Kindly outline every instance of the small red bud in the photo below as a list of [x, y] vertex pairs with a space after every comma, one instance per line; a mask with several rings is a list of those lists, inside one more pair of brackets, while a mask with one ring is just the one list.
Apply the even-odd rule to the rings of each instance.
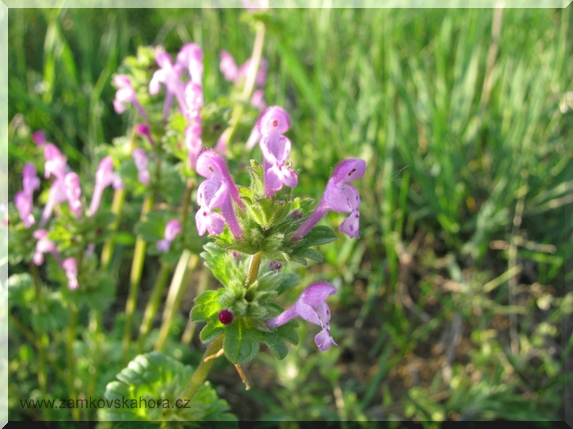
[[226, 309], [219, 311], [218, 318], [222, 324], [223, 323], [224, 325], [228, 325], [232, 323], [234, 319], [232, 312]]

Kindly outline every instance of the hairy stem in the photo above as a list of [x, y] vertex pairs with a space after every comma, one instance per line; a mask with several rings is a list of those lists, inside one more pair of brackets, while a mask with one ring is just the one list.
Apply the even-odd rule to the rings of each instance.
[[221, 350], [223, 345], [224, 335], [221, 335], [212, 341], [206, 350], [203, 359], [195, 371], [191, 379], [184, 392], [180, 396], [181, 399], [192, 400], [192, 399], [200, 387], [206, 379], [216, 359], [206, 359], [216, 354]]
[[251, 260], [251, 263], [249, 269], [248, 275], [246, 281], [246, 286], [248, 286], [254, 282], [257, 278], [262, 258], [262, 252], [259, 252], [255, 254]]

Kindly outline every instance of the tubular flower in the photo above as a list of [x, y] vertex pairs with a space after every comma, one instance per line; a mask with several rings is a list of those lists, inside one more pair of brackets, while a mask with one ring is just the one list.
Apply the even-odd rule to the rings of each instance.
[[254, 92], [251, 98], [250, 102], [252, 106], [262, 111], [267, 107], [265, 102], [264, 99], [264, 91], [260, 89], [259, 89], [255, 91]]
[[279, 315], [267, 321], [267, 328], [275, 328], [288, 322], [298, 316], [311, 323], [318, 325], [322, 328], [321, 332], [315, 336], [314, 340], [320, 351], [326, 351], [333, 345], [338, 345], [334, 341], [331, 334], [329, 322], [331, 317], [330, 309], [326, 301], [327, 297], [335, 293], [336, 289], [331, 284], [321, 281], [309, 285], [301, 294], [295, 304]]
[[273, 106], [266, 109], [257, 122], [257, 127], [261, 136], [261, 140], [260, 144], [264, 160], [264, 165], [265, 195], [270, 197], [284, 185], [293, 188], [298, 184], [298, 177], [286, 163], [290, 154], [291, 144], [290, 140], [283, 135], [290, 127], [290, 118], [287, 112], [283, 109], [277, 106]]
[[[242, 236], [242, 230], [239, 224], [233, 207], [232, 200], [241, 208], [245, 206], [239, 198], [238, 191], [229, 174], [228, 169], [222, 157], [213, 150], [207, 149], [200, 154], [197, 161], [197, 172], [208, 180], [201, 183], [198, 189], [198, 194], [197, 201], [200, 207], [196, 214], [196, 223], [199, 235], [203, 235], [207, 231], [213, 235], [217, 235], [223, 232], [224, 228], [224, 222], [226, 222], [234, 237], [238, 239]], [[222, 215], [212, 210], [220, 208]]]
[[31, 197], [32, 197], [35, 190], [39, 189], [40, 185], [40, 181], [37, 175], [36, 169], [34, 165], [30, 163], [28, 163], [24, 166], [22, 176], [23, 176], [22, 180], [23, 184], [23, 191]]
[[310, 216], [299, 228], [296, 232], [293, 238], [299, 239], [305, 236], [318, 222], [330, 210], [342, 213], [350, 213], [350, 216], [339, 226], [339, 231], [346, 234], [351, 238], [357, 238], [359, 226], [359, 214], [360, 198], [358, 192], [355, 187], [349, 184], [349, 182], [361, 178], [365, 174], [366, 168], [366, 163], [363, 159], [353, 158], [342, 161], [338, 164], [328, 182], [324, 193], [314, 212]]
[[161, 84], [164, 84], [166, 88], [166, 94], [163, 113], [163, 119], [167, 119], [174, 95], [184, 113], [187, 109], [184, 93], [184, 84], [181, 80], [182, 68], [173, 65], [169, 54], [162, 50], [158, 50], [155, 58], [157, 63], [161, 67], [153, 75], [149, 85], [149, 93], [153, 95], [158, 94], [161, 88]]
[[147, 115], [141, 103], [139, 102], [135, 91], [128, 76], [120, 74], [114, 76], [113, 81], [114, 84], [118, 89], [113, 103], [116, 113], [121, 114], [125, 112], [126, 108], [126, 103], [130, 103], [134, 105], [138, 111], [145, 120], [149, 120]]
[[192, 43], [188, 43], [183, 46], [177, 55], [176, 64], [178, 67], [185, 68], [188, 70], [191, 82], [201, 85], [203, 72], [203, 52], [199, 45]]
[[113, 160], [111, 156], [107, 156], [100, 161], [95, 177], [95, 185], [91, 203], [88, 212], [88, 216], [92, 216], [97, 212], [104, 189], [111, 184], [117, 189], [123, 186], [120, 178], [113, 171]]
[[77, 278], [77, 264], [74, 258], [71, 257], [64, 260], [62, 264], [62, 268], [63, 268], [68, 279], [68, 288], [71, 290], [76, 290], [79, 286]]
[[185, 87], [185, 98], [187, 107], [187, 111], [185, 113], [186, 119], [190, 120], [194, 120], [200, 122], [200, 110], [204, 103], [202, 86], [193, 82], [188, 82]]
[[148, 185], [150, 180], [150, 175], [148, 169], [148, 161], [147, 156], [145, 150], [141, 148], [138, 148], [133, 151], [132, 155], [134, 159], [136, 167], [138, 170], [138, 181], [145, 185]]
[[68, 171], [67, 159], [54, 144], [49, 143], [44, 146], [44, 154], [45, 160], [44, 173], [44, 177], [48, 178], [52, 175], [57, 178], [63, 178]]
[[33, 205], [32, 196], [24, 191], [19, 191], [15, 196], [14, 202], [19, 213], [21, 219], [24, 223], [26, 229], [35, 224], [35, 220], [32, 211]]
[[82, 215], [82, 204], [80, 200], [81, 196], [80, 178], [77, 173], [71, 172], [65, 176], [64, 183], [64, 188], [65, 192], [69, 205], [70, 209], [75, 215], [79, 219]]
[[202, 144], [201, 135], [202, 129], [200, 123], [195, 122], [187, 126], [184, 133], [185, 139], [185, 144], [188, 151], [188, 155], [189, 163], [191, 169], [196, 169], [197, 159], [202, 148]]
[[164, 235], [164, 239], [157, 241], [157, 250], [164, 252], [168, 252], [170, 247], [171, 243], [180, 232], [181, 228], [180, 222], [177, 220], [172, 220], [167, 223], [165, 228]]
[[62, 264], [61, 258], [57, 250], [56, 244], [52, 241], [47, 238], [47, 231], [43, 229], [39, 229], [34, 232], [33, 236], [39, 240], [36, 244], [36, 251], [33, 257], [34, 264], [39, 265], [43, 264], [44, 258], [43, 254], [48, 252], [52, 253], [55, 258], [60, 265]]
[[65, 188], [64, 177], [59, 177], [53, 182], [49, 192], [48, 199], [46, 205], [44, 209], [40, 223], [40, 227], [44, 226], [51, 215], [55, 206], [60, 203], [61, 203], [67, 200]]

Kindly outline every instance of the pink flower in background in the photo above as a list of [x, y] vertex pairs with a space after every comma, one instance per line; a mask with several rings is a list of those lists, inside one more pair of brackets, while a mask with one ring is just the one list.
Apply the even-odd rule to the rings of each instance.
[[318, 325], [322, 328], [321, 332], [315, 336], [315, 343], [320, 351], [326, 351], [333, 345], [338, 345], [334, 341], [331, 334], [329, 322], [331, 317], [330, 309], [326, 301], [327, 297], [335, 293], [336, 289], [331, 284], [321, 281], [309, 285], [301, 294], [295, 304], [279, 315], [267, 321], [267, 327], [274, 328], [283, 325], [296, 317], [300, 317], [309, 322]]
[[267, 107], [265, 102], [264, 99], [264, 91], [260, 89], [259, 89], [255, 91], [254, 92], [251, 98], [250, 102], [252, 106], [262, 111]]
[[227, 51], [221, 51], [219, 57], [220, 55], [220, 70], [224, 77], [226, 81], [236, 82], [239, 77], [239, 69], [232, 55]]
[[114, 188], [117, 189], [123, 186], [120, 178], [113, 171], [113, 160], [111, 156], [103, 158], [98, 167], [95, 178], [95, 185], [91, 203], [88, 212], [88, 216], [92, 216], [97, 212], [104, 189], [108, 186], [113, 184]]
[[140, 114], [145, 120], [149, 120], [149, 119], [143, 107], [137, 98], [135, 90], [131, 83], [131, 81], [127, 75], [118, 74], [114, 76], [113, 81], [114, 84], [118, 89], [113, 103], [116, 113], [121, 114], [125, 112], [126, 108], [126, 104], [133, 104]]
[[24, 224], [26, 229], [35, 223], [34, 217], [32, 213], [33, 203], [32, 196], [24, 191], [19, 191], [15, 196], [14, 201], [20, 217]]
[[47, 144], [46, 135], [45, 131], [44, 130], [41, 130], [34, 132], [32, 136], [32, 139], [37, 146], [41, 147]]
[[40, 185], [40, 181], [37, 175], [37, 171], [35, 167], [32, 163], [28, 163], [24, 166], [22, 175], [23, 177], [23, 189], [25, 193], [32, 197], [35, 190], [39, 189]]
[[200, 110], [204, 103], [202, 86], [193, 82], [188, 82], [185, 87], [185, 98], [187, 107], [187, 111], [184, 113], [187, 119], [188, 120], [192, 120], [197, 122], [201, 122], [200, 114]]
[[188, 70], [189, 75], [191, 82], [201, 85], [203, 72], [203, 52], [199, 45], [192, 43], [188, 43], [182, 47], [177, 56], [176, 62], [177, 66], [181, 67]]
[[58, 178], [63, 178], [69, 170], [67, 163], [67, 159], [54, 144], [49, 143], [44, 146], [44, 155], [45, 159], [44, 174], [45, 178], [49, 178], [51, 176]]
[[48, 200], [45, 206], [39, 226], [42, 227], [46, 224], [52, 213], [55, 206], [67, 200], [65, 188], [64, 177], [59, 177], [53, 182], [48, 195]]
[[144, 149], [140, 148], [136, 148], [133, 152], [132, 155], [134, 159], [136, 167], [138, 170], [138, 179], [143, 185], [148, 185], [150, 180], [150, 175], [148, 169], [148, 161], [146, 153]]
[[79, 287], [77, 276], [77, 264], [75, 259], [70, 257], [64, 260], [62, 264], [62, 268], [63, 268], [68, 279], [68, 286], [69, 290], [75, 290]]
[[43, 229], [39, 229], [34, 232], [33, 236], [38, 239], [36, 246], [36, 251], [33, 257], [33, 262], [37, 265], [41, 265], [44, 261], [44, 253], [52, 253], [59, 265], [63, 264], [61, 258], [57, 250], [56, 244], [52, 241], [47, 238], [47, 231]]
[[201, 151], [202, 147], [201, 133], [202, 131], [200, 123], [195, 122], [187, 126], [185, 130], [185, 143], [188, 153], [189, 165], [191, 169], [196, 169], [197, 159]]
[[158, 94], [161, 88], [162, 83], [166, 89], [166, 94], [163, 113], [163, 119], [167, 119], [174, 95], [184, 113], [187, 109], [184, 93], [184, 84], [181, 78], [183, 69], [173, 65], [170, 55], [160, 48], [156, 54], [155, 60], [160, 67], [153, 75], [149, 85], [149, 92], [152, 96]]
[[164, 235], [164, 239], [157, 241], [157, 250], [164, 252], [168, 252], [170, 248], [171, 243], [175, 238], [181, 231], [181, 226], [179, 220], [172, 220], [167, 223], [165, 228]]
[[80, 183], [80, 179], [78, 175], [74, 172], [69, 172], [65, 177], [64, 181], [64, 185], [66, 197], [69, 203], [70, 211], [74, 213], [77, 218], [81, 218], [82, 214], [81, 191]]
[[305, 222], [299, 227], [294, 236], [295, 239], [299, 239], [305, 236], [318, 222], [330, 210], [343, 213], [350, 213], [350, 216], [339, 226], [339, 231], [346, 234], [352, 238], [358, 238], [360, 197], [355, 187], [349, 184], [350, 181], [356, 180], [364, 176], [366, 169], [366, 162], [358, 158], [343, 160], [337, 166], [328, 182], [323, 195], [315, 210]]

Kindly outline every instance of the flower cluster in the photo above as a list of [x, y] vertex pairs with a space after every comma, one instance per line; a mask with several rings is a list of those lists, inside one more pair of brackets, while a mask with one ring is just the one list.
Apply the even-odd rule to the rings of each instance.
[[[250, 68], [254, 67], [254, 63], [250, 57], [242, 66], [238, 67], [232, 55], [227, 51], [220, 51], [220, 70], [226, 80], [232, 82], [236, 85], [239, 85], [244, 82], [249, 74], [253, 72]], [[256, 75], [255, 84], [258, 88], [253, 93], [250, 101], [252, 106], [260, 110], [264, 110], [266, 108], [266, 104], [264, 100], [264, 92], [262, 88], [266, 85], [266, 81], [268, 68], [268, 62], [263, 58], [261, 58], [259, 67]]]
[[[348, 183], [362, 177], [366, 170], [365, 160], [356, 158], [344, 160], [337, 165], [327, 184], [321, 199], [312, 212], [308, 206], [302, 213], [289, 191], [282, 191], [284, 186], [292, 189], [298, 185], [298, 177], [290, 165], [291, 142], [285, 135], [290, 127], [290, 117], [285, 110], [277, 106], [266, 108], [260, 116], [251, 135], [249, 145], [259, 142], [263, 160], [262, 168], [254, 163], [252, 169], [252, 189], [238, 188], [231, 178], [224, 158], [213, 149], [205, 149], [198, 157], [197, 172], [207, 179], [199, 185], [197, 193], [198, 210], [196, 216], [196, 225], [200, 236], [208, 232], [215, 237], [224, 234], [226, 224], [233, 238], [225, 242], [229, 250], [237, 249], [252, 254], [260, 252], [270, 258], [269, 268], [271, 273], [280, 273], [283, 262], [293, 260], [304, 262], [304, 257], [315, 258], [315, 253], [306, 249], [314, 239], [305, 239], [329, 210], [351, 214], [340, 224], [339, 231], [353, 238], [358, 238], [360, 197], [356, 188]], [[266, 319], [265, 329], [274, 329], [287, 323], [297, 316], [321, 327], [321, 331], [314, 339], [319, 350], [324, 351], [336, 344], [330, 332], [330, 310], [326, 302], [327, 297], [335, 293], [336, 289], [328, 282], [316, 282], [307, 287], [302, 293], [296, 303], [281, 314]], [[225, 326], [236, 323], [237, 317], [250, 313], [245, 307], [253, 306], [257, 296], [255, 291], [250, 301], [244, 304], [241, 291], [230, 293], [236, 297], [222, 300], [226, 305], [218, 314], [218, 321]], [[233, 67], [227, 64], [226, 69], [228, 77], [233, 76]], [[257, 185], [258, 176], [264, 183]], [[250, 314], [260, 314], [253, 309]], [[260, 176], [255, 172], [260, 168]]]

